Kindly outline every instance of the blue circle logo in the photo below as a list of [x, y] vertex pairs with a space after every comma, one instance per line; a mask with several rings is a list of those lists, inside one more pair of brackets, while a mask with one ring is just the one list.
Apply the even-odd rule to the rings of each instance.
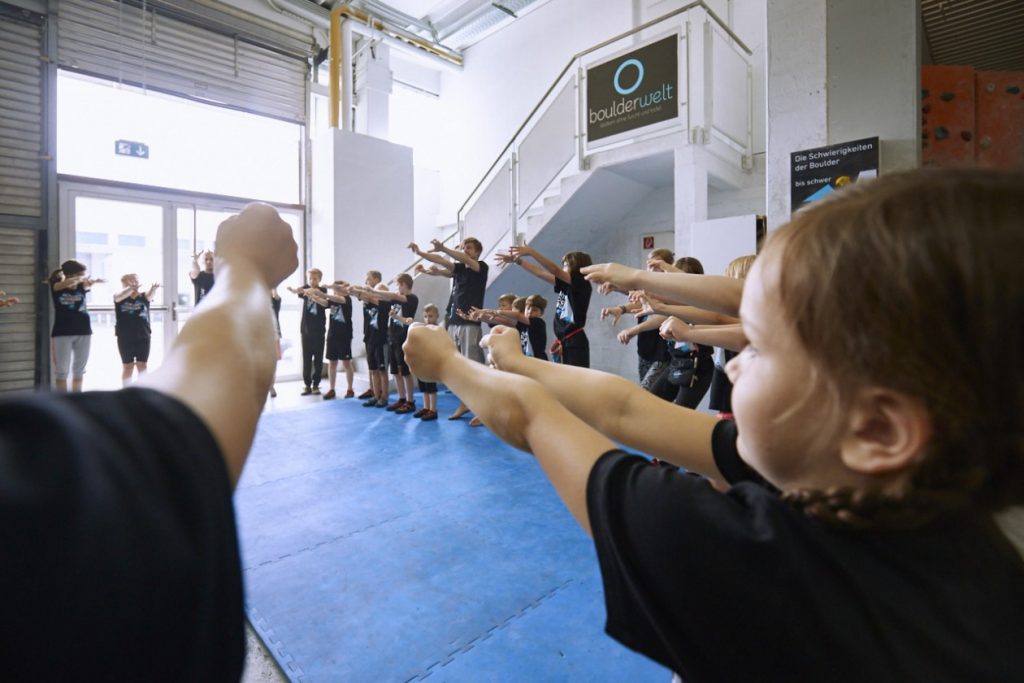
[[[644, 77], [644, 70], [643, 65], [638, 59], [628, 59], [618, 66], [613, 79], [613, 84], [616, 91], [621, 95], [628, 95], [639, 89]], [[637, 70], [637, 77], [635, 82], [631, 87], [624, 89], [620, 84], [620, 77], [623, 71], [628, 66], [635, 66]]]

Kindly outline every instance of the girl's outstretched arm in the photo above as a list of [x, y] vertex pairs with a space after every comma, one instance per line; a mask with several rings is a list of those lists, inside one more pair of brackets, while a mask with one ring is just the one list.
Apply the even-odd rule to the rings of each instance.
[[595, 370], [555, 364], [524, 356], [515, 330], [497, 326], [481, 343], [490, 350], [492, 362], [500, 369], [538, 381], [566, 408], [587, 424], [611, 439], [632, 448], [693, 471], [719, 479], [724, 479], [714, 462], [711, 447], [712, 432], [718, 420], [713, 416], [687, 409], [664, 400], [621, 377]]
[[403, 347], [406, 360], [415, 374], [425, 380], [442, 382], [452, 389], [495, 434], [514, 447], [533, 453], [567, 507], [587, 533], [591, 533], [586, 501], [587, 482], [593, 465], [602, 454], [615, 448], [615, 444], [571, 414], [541, 385], [530, 379], [507, 374], [461, 357], [445, 331], [435, 326], [413, 324]]
[[594, 284], [609, 284], [616, 288], [631, 290], [641, 289], [674, 302], [694, 306], [738, 318], [743, 286], [743, 280], [723, 276], [676, 273], [648, 272], [614, 263], [604, 263], [585, 267], [580, 271]]
[[510, 251], [515, 258], [520, 258], [524, 256], [532, 256], [540, 265], [552, 278], [561, 280], [567, 284], [571, 284], [571, 275], [557, 264], [529, 245], [513, 246]]

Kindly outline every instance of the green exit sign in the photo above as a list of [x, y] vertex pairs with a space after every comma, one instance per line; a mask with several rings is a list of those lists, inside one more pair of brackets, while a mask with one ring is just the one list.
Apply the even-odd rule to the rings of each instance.
[[115, 153], [118, 155], [147, 159], [149, 158], [149, 146], [143, 143], [125, 140], [117, 140], [115, 143]]

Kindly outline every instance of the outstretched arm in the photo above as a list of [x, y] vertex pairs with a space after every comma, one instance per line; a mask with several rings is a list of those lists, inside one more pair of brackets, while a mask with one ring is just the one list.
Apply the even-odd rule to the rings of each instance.
[[468, 268], [477, 273], [480, 269], [480, 265], [478, 260], [470, 256], [465, 252], [461, 250], [452, 249], [444, 245], [441, 240], [433, 239], [431, 252], [440, 252], [445, 254], [454, 260], [462, 263]]
[[[417, 245], [419, 244], [413, 242], [408, 245], [408, 248], [415, 254], [422, 258], [446, 269], [450, 271], [453, 263], [449, 260], [435, 253], [424, 251]], [[422, 271], [426, 273], [430, 271]]]
[[414, 271], [418, 274], [422, 274], [434, 276], [438, 276], [451, 278], [453, 274], [450, 264], [445, 266], [433, 265], [426, 269], [422, 264], [417, 264]]
[[217, 285], [203, 300], [184, 327], [160, 368], [146, 375], [141, 384], [170, 395], [185, 403], [203, 420], [220, 446], [230, 480], [234, 484], [238, 478], [252, 442], [257, 422], [273, 378], [276, 361], [276, 336], [271, 308], [267, 304], [267, 292], [297, 268], [297, 247], [289, 227], [271, 206], [264, 204], [250, 204], [240, 214], [221, 222], [217, 235]]
[[737, 352], [742, 351], [748, 342], [740, 324], [724, 325], [703, 325], [691, 326], [676, 318], [667, 318], [660, 327], [660, 333], [663, 338], [671, 340], [691, 342], [711, 346], [716, 346]]
[[515, 246], [510, 249], [511, 255], [517, 259], [525, 256], [529, 256], [536, 260], [540, 265], [552, 278], [560, 280], [568, 284], [572, 283], [570, 274], [531, 246], [527, 245], [521, 246]]
[[515, 264], [521, 267], [528, 272], [550, 284], [554, 284], [555, 280], [555, 276], [543, 268], [536, 264], [523, 260], [522, 256], [517, 256], [512, 251], [495, 254], [495, 259], [500, 268], [504, 268], [511, 264]]
[[641, 289], [674, 302], [690, 305], [735, 317], [739, 316], [739, 306], [742, 295], [743, 281], [725, 276], [648, 272], [613, 263], [604, 263], [586, 267], [580, 270], [592, 282], [630, 290]]
[[711, 434], [718, 420], [714, 417], [675, 405], [660, 398], [621, 377], [594, 370], [550, 363], [524, 356], [515, 330], [498, 326], [481, 344], [490, 349], [492, 362], [500, 369], [539, 381], [564, 406], [583, 421], [608, 437], [627, 446], [703, 474], [721, 479], [711, 452]]
[[612, 442], [571, 414], [537, 382], [498, 371], [473, 362], [459, 355], [446, 333], [438, 327], [415, 324], [410, 329], [404, 348], [406, 361], [417, 376], [442, 382], [453, 390], [494, 433], [514, 447], [533, 453], [565, 504], [581, 526], [590, 534], [590, 526], [586, 502], [586, 486], [591, 469], [600, 456], [616, 446]]

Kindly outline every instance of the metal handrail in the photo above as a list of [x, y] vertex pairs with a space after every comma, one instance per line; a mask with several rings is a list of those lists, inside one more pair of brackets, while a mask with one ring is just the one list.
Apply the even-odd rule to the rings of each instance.
[[752, 51], [721, 19], [703, 0], [697, 0], [662, 16], [644, 23], [576, 54], [571, 58], [524, 120], [470, 193], [465, 201], [459, 208], [457, 225], [461, 225], [461, 218], [467, 206], [527, 126], [558, 85], [561, 80], [577, 60], [593, 52], [691, 9], [701, 6], [708, 14], [748, 55], [752, 55]]

